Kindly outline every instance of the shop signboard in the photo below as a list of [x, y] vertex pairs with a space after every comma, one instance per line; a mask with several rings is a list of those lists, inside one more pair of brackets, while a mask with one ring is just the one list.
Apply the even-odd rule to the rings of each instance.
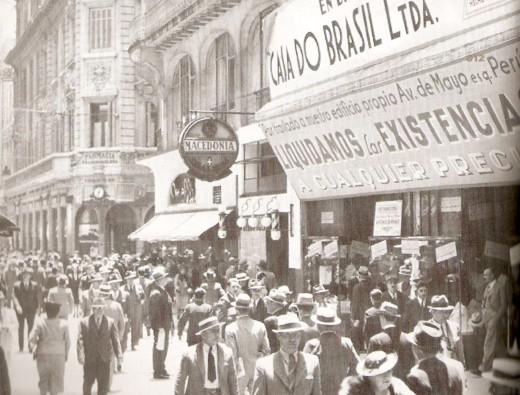
[[334, 224], [334, 212], [332, 211], [328, 211], [324, 212], [321, 212], [321, 224]]
[[440, 263], [449, 259], [457, 256], [456, 243], [454, 242], [450, 242], [448, 243], [443, 245], [435, 249], [436, 259], [437, 263]]
[[[377, 1], [355, 0], [294, 0], [286, 2], [278, 9], [267, 51], [268, 55], [266, 65], [270, 82], [271, 97], [275, 99], [305, 87], [332, 80], [337, 77], [375, 64], [386, 57], [409, 53], [442, 38], [451, 36], [472, 27], [515, 12], [520, 7], [512, 0], [421, 0], [399, 1], [383, 0]], [[486, 9], [485, 14], [479, 11]]]
[[374, 236], [401, 236], [402, 210], [402, 200], [397, 201], [384, 201], [376, 202], [373, 231]]
[[403, 254], [414, 255], [420, 255], [420, 247], [428, 244], [428, 242], [424, 240], [404, 239], [402, 239], [401, 244], [401, 253]]
[[441, 200], [441, 212], [444, 213], [448, 213], [461, 212], [461, 196], [452, 196], [448, 197], [442, 197]]
[[385, 239], [381, 241], [374, 244], [370, 247], [371, 251], [371, 256], [372, 260], [373, 260], [388, 253], [387, 243]]
[[226, 123], [220, 120], [204, 117], [190, 122], [184, 129], [181, 134], [179, 142], [179, 152], [186, 165], [189, 169], [189, 173], [195, 177], [204, 181], [213, 181], [221, 179], [231, 174], [230, 167], [235, 163], [238, 153], [239, 144], [237, 136], [234, 130]]
[[339, 94], [334, 98], [320, 101], [310, 96], [304, 96], [285, 109], [281, 103], [273, 102], [271, 107], [261, 111], [257, 118], [297, 194], [302, 200], [369, 195], [432, 188], [448, 188], [481, 185], [506, 185], [520, 183], [520, 148], [517, 143], [520, 124], [520, 42], [516, 40], [481, 53], [484, 61], [476, 62], [462, 58], [449, 64], [440, 64], [431, 60], [430, 66], [410, 77], [349, 93]]
[[510, 261], [512, 266], [514, 266], [520, 264], [520, 243], [510, 248]]

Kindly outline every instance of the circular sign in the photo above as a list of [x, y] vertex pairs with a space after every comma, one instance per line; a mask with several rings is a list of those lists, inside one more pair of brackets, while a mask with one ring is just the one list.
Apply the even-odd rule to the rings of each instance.
[[238, 155], [238, 140], [235, 132], [227, 123], [213, 118], [206, 117], [192, 121], [186, 126], [181, 134], [179, 142], [179, 149], [181, 157], [189, 169], [189, 173], [199, 179], [206, 181], [214, 181], [225, 177], [231, 173], [230, 168], [236, 160]]

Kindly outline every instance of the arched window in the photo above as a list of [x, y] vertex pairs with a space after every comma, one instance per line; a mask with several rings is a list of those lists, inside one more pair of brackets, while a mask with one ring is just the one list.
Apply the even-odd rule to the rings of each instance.
[[208, 95], [209, 105], [212, 110], [221, 111], [227, 111], [235, 108], [235, 49], [229, 34], [225, 33], [216, 39], [210, 49], [207, 62], [208, 90]]
[[173, 84], [173, 115], [174, 127], [182, 128], [189, 119], [189, 110], [191, 109], [193, 102], [194, 80], [195, 77], [193, 63], [189, 55], [185, 55], [179, 62], [174, 73]]

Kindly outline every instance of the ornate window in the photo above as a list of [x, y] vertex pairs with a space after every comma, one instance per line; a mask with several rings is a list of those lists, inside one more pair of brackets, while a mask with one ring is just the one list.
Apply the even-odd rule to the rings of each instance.
[[189, 111], [192, 107], [194, 86], [194, 70], [193, 63], [189, 55], [185, 55], [179, 62], [175, 70], [173, 81], [173, 119], [175, 127], [182, 127], [189, 119]]
[[91, 50], [108, 49], [112, 47], [112, 7], [101, 7], [99, 8], [91, 8], [89, 11], [89, 45]]
[[208, 82], [208, 94], [210, 109], [224, 112], [235, 108], [235, 50], [230, 35], [226, 33], [216, 39], [209, 52], [207, 68]]

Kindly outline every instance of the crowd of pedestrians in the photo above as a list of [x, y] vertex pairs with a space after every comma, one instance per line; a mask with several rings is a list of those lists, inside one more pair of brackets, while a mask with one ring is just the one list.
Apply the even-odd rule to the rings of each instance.
[[[153, 379], [170, 380], [166, 362], [173, 334], [186, 341], [189, 347], [183, 355], [173, 386], [175, 394], [241, 395], [332, 394], [430, 394], [455, 395], [465, 393], [467, 386], [464, 351], [460, 328], [460, 316], [445, 294], [430, 295], [428, 282], [421, 279], [411, 282], [388, 273], [382, 284], [373, 282], [368, 266], [359, 265], [351, 292], [349, 312], [345, 313], [340, 300], [322, 285], [316, 283], [311, 292], [294, 294], [288, 286], [279, 283], [266, 262], [252, 263], [228, 256], [223, 260], [214, 259], [212, 249], [196, 257], [192, 250], [162, 258], [156, 253], [141, 257], [128, 254], [94, 258], [77, 254], [62, 260], [58, 254], [24, 254], [17, 252], [2, 255], [0, 265], [0, 395], [10, 394], [8, 368], [16, 335], [20, 352], [31, 351], [36, 361], [41, 395], [63, 393], [64, 377], [71, 344], [68, 318], [74, 316], [80, 319], [76, 342], [77, 358], [84, 370], [83, 394], [90, 394], [95, 382], [100, 395], [110, 392], [113, 375], [121, 371], [126, 350], [137, 348], [143, 336], [153, 336], [152, 363]], [[490, 267], [482, 273], [486, 284], [481, 308], [468, 320], [483, 337], [483, 356], [479, 368], [491, 382], [506, 385], [495, 379], [518, 369], [519, 359], [499, 359], [499, 332], [508, 302], [507, 288]]]

